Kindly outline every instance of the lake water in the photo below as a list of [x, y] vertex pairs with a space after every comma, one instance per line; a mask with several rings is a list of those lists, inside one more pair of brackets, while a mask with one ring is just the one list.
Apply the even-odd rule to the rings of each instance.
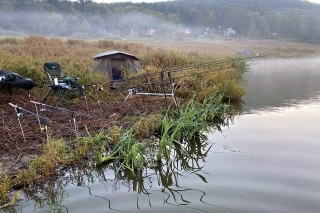
[[183, 160], [184, 155], [180, 155], [180, 161], [173, 161], [164, 167], [153, 170], [146, 170], [134, 177], [124, 171], [116, 174], [111, 165], [97, 170], [81, 170], [69, 171], [57, 181], [25, 190], [22, 201], [14, 208], [3, 210], [7, 212], [73, 212], [81, 213], [92, 212], [98, 213], [107, 212], [158, 213], [165, 212], [182, 213], [215, 212], [230, 213], [237, 212], [266, 213], [270, 212], [289, 213], [311, 213], [320, 212], [320, 73], [320, 58], [309, 58], [307, 59], [274, 59], [254, 60], [250, 62], [251, 72], [246, 75], [247, 94], [243, 97], [242, 112], [235, 116], [229, 126], [223, 128], [222, 133], [218, 132], [208, 135], [209, 140], [212, 144], [201, 147], [189, 147], [194, 152]]

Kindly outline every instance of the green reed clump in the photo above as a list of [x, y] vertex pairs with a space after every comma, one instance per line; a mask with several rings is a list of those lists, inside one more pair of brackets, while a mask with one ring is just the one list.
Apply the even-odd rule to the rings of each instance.
[[56, 140], [49, 141], [49, 142], [45, 144], [43, 149], [44, 151], [44, 155], [49, 157], [53, 162], [58, 163], [58, 164], [63, 166], [68, 165], [73, 162], [74, 158], [75, 158], [74, 151], [71, 146], [67, 145], [62, 139], [54, 139]]
[[109, 142], [110, 145], [115, 146], [116, 142], [117, 144], [118, 142], [123, 134], [124, 134], [125, 131], [120, 127], [116, 125], [112, 125], [112, 126], [108, 128], [107, 137], [109, 137], [110, 141]]
[[236, 67], [237, 72], [238, 76], [237, 74], [238, 80], [242, 79], [243, 75], [247, 72], [249, 71], [249, 65], [247, 64], [245, 59], [237, 58], [236, 59], [233, 63], [232, 65], [235, 69]]
[[30, 164], [28, 169], [31, 173], [32, 174], [36, 174], [36, 180], [43, 180], [48, 177], [49, 177], [54, 173], [56, 166], [56, 159], [52, 159], [51, 156], [47, 155], [42, 155], [37, 158]]
[[187, 141], [191, 139], [197, 132], [211, 132], [210, 123], [216, 117], [223, 116], [227, 109], [228, 105], [222, 103], [223, 95], [220, 95], [216, 98], [212, 97], [205, 99], [202, 103], [198, 102], [194, 99], [190, 100], [179, 112], [178, 116], [170, 116], [169, 111], [163, 118], [161, 122], [159, 147], [157, 156], [157, 160], [160, 160], [162, 157], [169, 158], [174, 143], [180, 143], [181, 138], [183, 138]]
[[98, 154], [96, 160], [97, 158], [97, 164], [100, 164], [111, 161], [118, 161], [120, 165], [130, 170], [134, 174], [136, 169], [142, 169], [147, 163], [147, 153], [146, 148], [150, 146], [153, 142], [153, 140], [149, 139], [137, 140], [134, 134], [135, 130], [135, 125], [133, 127], [123, 132], [123, 133], [117, 142], [112, 149], [107, 151], [108, 152]]
[[[223, 94], [215, 98], [211, 97], [206, 99], [201, 103], [197, 102], [194, 98], [180, 109], [178, 113], [173, 113], [173, 110], [168, 110], [165, 116], [159, 122], [159, 116], [146, 119], [151, 122], [141, 125], [146, 120], [143, 119], [134, 126], [123, 133], [112, 149], [107, 151], [108, 152], [98, 154], [97, 161], [98, 164], [110, 161], [118, 161], [124, 167], [135, 173], [135, 169], [140, 169], [146, 166], [150, 165], [150, 155], [156, 155], [157, 160], [159, 161], [163, 158], [170, 159], [170, 153], [174, 147], [174, 143], [180, 143], [181, 139], [188, 141], [196, 134], [201, 135], [202, 132], [210, 132], [212, 129], [210, 124], [218, 117], [223, 117], [228, 108], [228, 105], [222, 103], [223, 99]], [[146, 129], [148, 132], [149, 140], [139, 134], [145, 134], [145, 132], [141, 133], [141, 129]], [[150, 131], [157, 132], [159, 140], [152, 139]], [[155, 123], [151, 125], [154, 121]]]
[[11, 178], [10, 180], [9, 176], [2, 172], [2, 165], [0, 162], [0, 204], [6, 202], [10, 193], [10, 192], [12, 185]]
[[22, 186], [44, 180], [54, 174], [56, 170], [57, 166], [66, 166], [72, 163], [74, 159], [74, 156], [72, 148], [70, 146], [66, 145], [64, 141], [60, 139], [59, 140], [55, 139], [49, 139], [47, 143], [43, 147], [44, 153], [33, 160], [29, 165], [28, 169], [20, 170], [15, 176], [13, 182], [13, 186]]
[[100, 162], [103, 155], [107, 150], [108, 145], [112, 140], [103, 130], [98, 133], [92, 135], [88, 132], [87, 131], [88, 136], [79, 137], [76, 139], [75, 152], [75, 159], [77, 160], [81, 160], [85, 157], [88, 156], [88, 153], [92, 153], [91, 155], [95, 156], [97, 162]]
[[163, 115], [159, 113], [155, 113], [157, 114], [151, 114], [145, 117], [143, 116], [136, 122], [134, 130], [134, 137], [138, 140], [142, 140], [148, 138], [150, 138], [160, 125], [160, 122]]

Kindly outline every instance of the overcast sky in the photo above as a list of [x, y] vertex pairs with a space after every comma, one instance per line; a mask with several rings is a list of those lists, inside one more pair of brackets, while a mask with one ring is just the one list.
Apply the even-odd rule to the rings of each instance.
[[121, 2], [131, 2], [135, 3], [142, 2], [149, 2], [147, 3], [156, 2], [163, 2], [166, 0], [92, 0], [93, 2], [100, 3], [106, 3]]
[[[135, 3], [140, 2], [149, 2], [147, 3], [154, 2], [162, 2], [166, 0], [93, 0], [94, 2], [101, 3], [106, 3], [121, 2], [131, 2]], [[320, 0], [308, 0], [308, 1], [320, 4]]]

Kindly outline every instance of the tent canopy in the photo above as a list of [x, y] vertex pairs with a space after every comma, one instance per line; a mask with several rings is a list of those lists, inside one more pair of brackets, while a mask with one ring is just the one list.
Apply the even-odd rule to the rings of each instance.
[[95, 61], [95, 66], [94, 71], [101, 72], [106, 72], [111, 82], [112, 81], [120, 81], [124, 79], [124, 75], [138, 73], [141, 68], [142, 70], [142, 62], [135, 56], [131, 54], [119, 51], [107, 51], [98, 54], [93, 57]]

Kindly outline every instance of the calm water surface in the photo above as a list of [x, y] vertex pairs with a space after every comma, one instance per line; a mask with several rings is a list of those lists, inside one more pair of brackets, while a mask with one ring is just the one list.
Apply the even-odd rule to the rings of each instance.
[[266, 213], [270, 212], [289, 213], [311, 213], [320, 212], [320, 73], [320, 58], [311, 58], [307, 59], [277, 59], [257, 60], [251, 61], [251, 72], [246, 75], [247, 93], [243, 99], [242, 113], [234, 117], [228, 128], [224, 128], [222, 133], [216, 132], [208, 136], [211, 144], [201, 147], [190, 148], [192, 153], [189, 158], [175, 162], [171, 162], [167, 166], [153, 170], [146, 170], [134, 177], [122, 172], [117, 174], [111, 169], [112, 165], [98, 170], [88, 171], [81, 170], [67, 172], [65, 176], [52, 183], [25, 190], [24, 199], [16, 208], [4, 210], [8, 212], [102, 212], [148, 212], [153, 213], [169, 212], [178, 213], [223, 212], [227, 213], [237, 212]]

